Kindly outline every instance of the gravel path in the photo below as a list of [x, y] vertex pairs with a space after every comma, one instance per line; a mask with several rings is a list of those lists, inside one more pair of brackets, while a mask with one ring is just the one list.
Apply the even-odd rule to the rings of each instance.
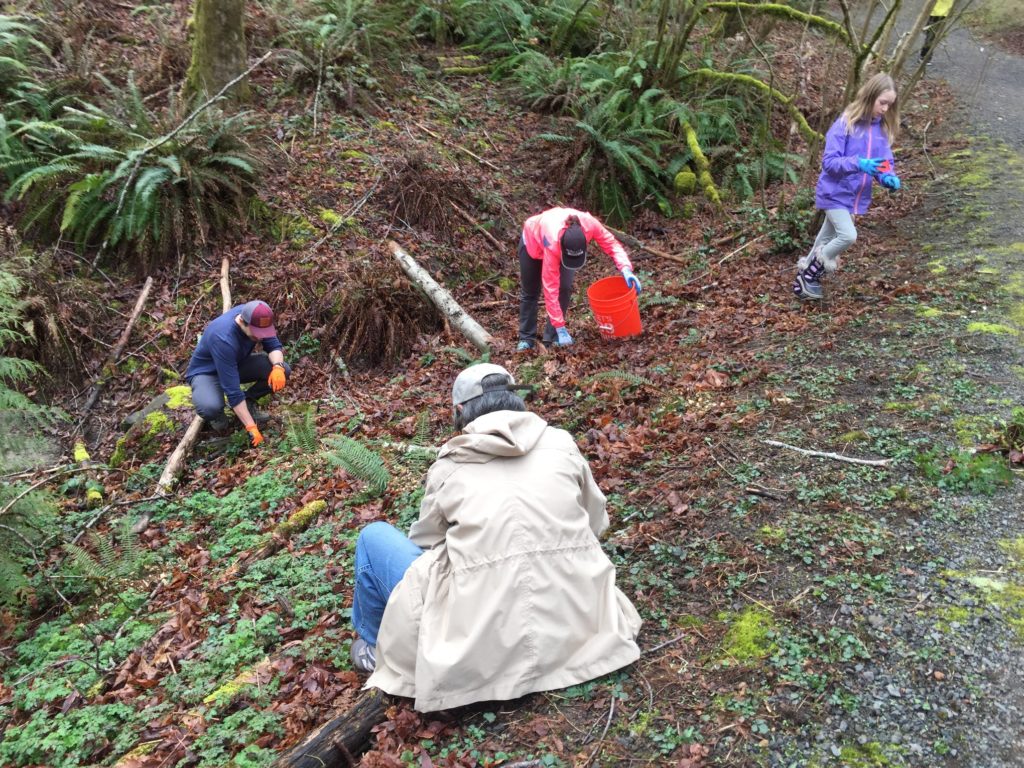
[[954, 30], [936, 50], [926, 75], [930, 79], [942, 78], [948, 82], [961, 103], [965, 121], [975, 135], [985, 135], [1024, 148], [1024, 59], [981, 39], [964, 26]]

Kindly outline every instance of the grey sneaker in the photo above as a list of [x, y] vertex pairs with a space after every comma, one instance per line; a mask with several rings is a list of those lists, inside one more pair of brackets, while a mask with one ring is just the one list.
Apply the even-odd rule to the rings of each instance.
[[801, 299], [814, 300], [819, 300], [823, 298], [823, 294], [822, 287], [820, 282], [811, 280], [801, 274], [797, 276], [793, 286], [794, 293]]
[[520, 340], [516, 348], [516, 351], [525, 351], [530, 350], [534, 348], [534, 343], [530, 341], [526, 340]]
[[356, 637], [351, 644], [351, 661], [354, 669], [361, 672], [372, 673], [375, 669], [376, 664], [375, 653], [375, 647], [370, 645], [362, 637]]

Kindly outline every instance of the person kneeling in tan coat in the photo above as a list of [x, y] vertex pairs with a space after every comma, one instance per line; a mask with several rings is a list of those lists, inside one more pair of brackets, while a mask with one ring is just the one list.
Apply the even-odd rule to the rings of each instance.
[[456, 426], [463, 432], [446, 443], [428, 473], [419, 517], [407, 536], [383, 521], [368, 525], [357, 539], [353, 624], [359, 636], [352, 643], [353, 664], [358, 670], [374, 672], [365, 685], [415, 699], [415, 709], [425, 712], [447, 709], [479, 701], [512, 699], [533, 692], [567, 687], [604, 675], [639, 659], [636, 637], [642, 621], [629, 599], [615, 586], [615, 570], [596, 537], [609, 525], [605, 499], [571, 435], [528, 412], [509, 371], [491, 363], [467, 367], [456, 379], [452, 392]]

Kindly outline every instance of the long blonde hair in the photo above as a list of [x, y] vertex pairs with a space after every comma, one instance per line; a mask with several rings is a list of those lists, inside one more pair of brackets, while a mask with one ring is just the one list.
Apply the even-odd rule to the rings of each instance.
[[[853, 133], [856, 127], [865, 127], [870, 124], [872, 118], [874, 105], [878, 98], [885, 92], [890, 90], [896, 93], [895, 83], [887, 73], [877, 73], [861, 86], [854, 100], [845, 109], [843, 113], [846, 124], [847, 133]], [[882, 128], [891, 144], [895, 141], [898, 130], [899, 118], [898, 95], [882, 118]]]

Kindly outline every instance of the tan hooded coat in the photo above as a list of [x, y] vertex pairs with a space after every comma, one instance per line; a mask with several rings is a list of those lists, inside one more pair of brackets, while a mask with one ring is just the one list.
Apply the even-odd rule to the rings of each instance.
[[366, 686], [414, 699], [418, 711], [437, 711], [485, 700], [508, 700], [531, 692], [563, 688], [601, 676], [639, 659], [636, 637], [642, 621], [629, 600], [615, 585], [615, 570], [596, 538], [608, 525], [606, 502], [572, 437], [531, 413], [500, 411], [479, 417], [445, 445], [430, 470], [418, 521], [410, 528], [409, 539], [428, 550], [413, 563], [389, 598], [378, 637], [376, 669]]

